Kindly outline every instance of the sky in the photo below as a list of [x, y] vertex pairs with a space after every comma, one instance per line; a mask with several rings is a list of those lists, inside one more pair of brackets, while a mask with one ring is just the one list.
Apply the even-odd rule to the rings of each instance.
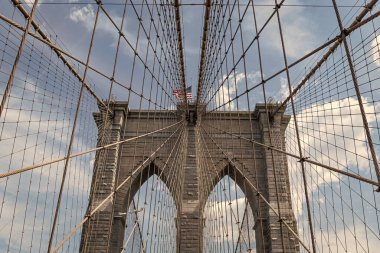
[[[1, 120], [1, 145], [10, 148], [1, 150], [1, 170], [16, 169], [45, 160], [64, 156], [68, 146], [67, 139], [71, 132], [80, 83], [71, 76], [65, 67], [47, 47], [35, 40], [28, 39], [28, 48], [22, 59], [6, 114]], [[328, 165], [374, 179], [374, 170], [361, 115], [343, 47], [339, 48], [321, 67], [294, 99], [302, 150], [304, 155]], [[312, 201], [316, 236], [320, 242], [330, 242], [319, 249], [325, 251], [344, 252], [354, 247], [356, 252], [372, 252], [373, 248], [379, 247], [378, 195], [373, 193], [373, 187], [327, 171], [312, 165], [306, 165], [307, 180]], [[145, 32], [154, 34], [147, 9], [143, 9], [141, 16], [145, 31], [139, 28], [138, 16], [141, 6], [136, 5], [136, 9], [128, 5], [122, 30], [128, 42], [122, 40], [114, 78], [125, 87], [114, 84], [110, 97], [115, 100], [128, 101], [132, 109], [175, 109], [177, 102], [171, 91], [180, 88], [179, 83], [161, 73]], [[44, 214], [45, 206], [52, 209], [55, 204], [60, 172], [64, 164], [60, 163], [47, 169], [1, 182], [1, 191], [14, 194], [3, 202], [0, 229], [0, 246], [4, 249], [12, 240], [20, 241], [18, 234], [26, 234], [22, 249], [10, 247], [7, 252], [27, 252], [24, 247], [30, 247], [32, 252], [38, 252], [39, 245], [32, 246], [32, 227], [22, 228], [23, 220], [11, 218], [21, 215], [25, 220], [34, 219], [46, 231], [52, 221], [42, 221], [37, 217], [50, 218], [51, 214]], [[245, 95], [246, 90], [261, 82], [260, 68], [256, 43], [251, 47], [246, 55], [246, 72], [242, 63], [237, 64], [234, 75], [226, 76], [242, 52], [241, 41], [246, 46], [256, 37], [252, 11], [248, 10], [242, 23], [242, 39], [236, 38], [233, 44], [236, 59], [232, 60], [231, 50], [222, 71], [208, 84], [210, 89], [203, 99], [214, 97], [207, 106], [211, 110], [253, 110], [256, 103], [264, 102], [263, 92], [260, 85]], [[287, 0], [280, 10], [287, 60], [291, 64], [317, 47], [338, 35], [338, 24], [330, 0]], [[50, 36], [52, 41], [85, 63], [96, 13], [96, 5], [91, 1], [69, 0], [58, 1], [42, 0], [38, 6], [37, 21]], [[349, 41], [370, 129], [375, 146], [375, 152], [379, 154], [380, 89], [379, 76], [380, 59], [378, 29], [380, 25], [377, 19], [351, 35]], [[203, 2], [196, 0], [183, 0], [180, 8], [184, 49], [186, 85], [191, 86], [194, 98], [197, 90], [204, 11], [204, 6], [187, 4]], [[119, 33], [104, 13], [100, 13], [89, 65], [110, 77], [112, 75]], [[65, 189], [66, 195], [64, 202], [66, 210], [81, 208], [83, 213], [86, 208], [86, 201], [79, 203], [88, 193], [94, 159], [93, 154], [72, 160], [72, 173]], [[285, 67], [277, 23], [274, 17], [260, 36], [263, 75], [266, 79]], [[95, 146], [97, 131], [91, 115], [99, 106], [89, 93], [85, 91], [74, 141], [74, 152], [83, 151]], [[306, 209], [299, 163], [294, 159], [289, 159], [290, 177], [295, 213], [298, 220], [300, 233], [308, 240]], [[5, 22], [1, 21], [0, 33], [1, 39], [0, 92], [3, 94], [20, 35], [10, 36]], [[284, 72], [265, 83], [266, 96], [277, 102], [286, 98], [289, 93], [287, 76]], [[290, 85], [295, 87], [327, 50], [323, 50], [290, 69]], [[89, 69], [86, 81], [101, 99], [109, 99], [110, 80]], [[344, 26], [351, 24], [365, 0], [337, 0]], [[256, 5], [258, 28], [262, 27], [273, 10], [273, 0], [257, 0]], [[106, 9], [117, 25], [121, 25], [123, 15], [122, 0], [103, 1]], [[22, 25], [26, 22], [8, 0], [0, 0], [0, 13]], [[299, 153], [294, 118], [290, 121], [287, 133], [287, 151], [295, 154]], [[81, 212], [70, 214], [66, 211], [61, 215], [73, 215], [70, 219], [73, 224], [82, 219]], [[143, 61], [147, 62], [148, 68], [159, 81], [160, 85], [152, 86], [153, 78], [142, 65]], [[232, 30], [237, 27], [238, 16], [235, 8], [232, 17]], [[85, 67], [69, 60], [82, 76]], [[34, 199], [37, 205], [29, 208], [36, 213], [28, 212], [28, 198]], [[143, 60], [136, 59], [132, 49], [137, 43], [136, 50]], [[28, 191], [19, 190], [19, 184], [28, 186]], [[292, 107], [288, 104], [286, 114], [292, 115]], [[21, 224], [15, 224], [13, 233], [10, 225], [19, 220]], [[32, 5], [32, 1], [22, 5], [28, 8]], [[47, 238], [41, 233], [41, 241], [46, 242]], [[75, 180], [81, 183], [75, 189], [71, 185], [77, 185]], [[233, 99], [239, 94], [245, 94], [238, 99]], [[244, 7], [248, 1], [239, 1]], [[17, 197], [22, 204], [15, 205]], [[78, 236], [74, 246], [78, 247]], [[11, 240], [9, 234], [15, 235]], [[335, 250], [339, 245], [341, 250]]]

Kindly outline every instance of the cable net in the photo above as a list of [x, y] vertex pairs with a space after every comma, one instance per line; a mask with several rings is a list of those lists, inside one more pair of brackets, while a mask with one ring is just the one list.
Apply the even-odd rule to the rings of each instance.
[[376, 1], [322, 1], [306, 3], [297, 0], [249, 1], [206, 0], [202, 1], [123, 1], [41, 1], [0, 0], [0, 236], [0, 247], [5, 252], [94, 252], [101, 247], [108, 252], [183, 252], [186, 247], [197, 252], [333, 252], [375, 252], [380, 247], [379, 198], [377, 192], [380, 188], [379, 73], [380, 62], [379, 7]]

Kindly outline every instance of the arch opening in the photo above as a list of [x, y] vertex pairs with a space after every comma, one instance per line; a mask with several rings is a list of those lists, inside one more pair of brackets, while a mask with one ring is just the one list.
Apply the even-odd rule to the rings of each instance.
[[138, 177], [135, 179], [141, 183], [136, 191], [131, 191], [131, 198], [127, 202], [128, 206], [126, 214], [125, 230], [123, 244], [123, 252], [139, 253], [140, 252], [161, 252], [176, 253], [177, 237], [176, 221], [177, 211], [176, 204], [170, 190], [170, 182], [164, 182], [160, 177], [156, 169], [149, 174], [147, 179], [141, 180], [144, 177]]
[[203, 232], [203, 252], [256, 252], [256, 245], [255, 222], [253, 208], [251, 203], [242, 189], [230, 175], [225, 174], [221, 179], [214, 187], [211, 191], [205, 204], [203, 212], [204, 225]]

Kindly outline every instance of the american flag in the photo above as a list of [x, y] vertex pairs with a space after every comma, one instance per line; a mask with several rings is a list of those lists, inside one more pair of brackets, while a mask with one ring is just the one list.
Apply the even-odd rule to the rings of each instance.
[[[182, 97], [181, 98], [182, 94], [182, 89], [176, 89], [178, 90], [173, 90], [173, 94], [179, 101]], [[190, 86], [186, 88], [186, 91], [187, 99], [190, 100], [192, 99], [192, 86]]]

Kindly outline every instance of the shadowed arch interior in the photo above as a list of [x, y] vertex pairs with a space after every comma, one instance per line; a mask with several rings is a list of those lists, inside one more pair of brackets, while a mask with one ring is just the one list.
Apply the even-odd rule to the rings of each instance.
[[[211, 184], [207, 186], [207, 195], [205, 196], [209, 196], [211, 192], [215, 187], [225, 176], [229, 176], [240, 188], [248, 199], [252, 210], [255, 210], [257, 205], [255, 200], [257, 199], [256, 194], [256, 193], [249, 183], [246, 181], [248, 180], [246, 176], [242, 175], [242, 174], [235, 166], [230, 163], [227, 163], [227, 164], [223, 166], [213, 178], [211, 181]], [[203, 202], [205, 203], [202, 203], [202, 210], [203, 210], [206, 203], [207, 202]], [[255, 178], [251, 183], [255, 184]], [[205, 201], [206, 201], [207, 197], [206, 197]]]
[[[258, 205], [263, 205], [262, 201], [258, 197], [257, 193], [251, 185], [252, 184], [256, 186], [256, 178], [245, 176], [241, 173], [241, 169], [245, 167], [245, 166], [241, 164], [236, 160], [234, 161], [238, 166], [242, 165], [238, 170], [234, 165], [228, 162], [224, 163], [217, 175], [216, 175], [209, 181], [213, 182], [206, 189], [207, 194], [201, 207], [203, 215], [207, 212], [207, 204], [210, 199], [213, 190], [217, 190], [218, 184], [225, 183], [225, 178], [234, 184], [236, 183], [237, 188], [230, 185], [224, 185], [224, 189], [231, 190], [231, 187], [237, 191], [241, 191], [241, 193], [245, 198], [246, 204], [246, 208], [252, 216], [253, 218], [248, 225], [255, 233], [250, 236], [251, 240], [255, 241], [254, 247], [258, 253], [265, 252], [268, 247], [269, 242], [266, 240], [265, 231], [268, 231], [269, 227], [268, 219], [263, 218], [267, 216], [267, 210]], [[228, 204], [232, 206], [234, 202], [239, 200], [231, 198]], [[235, 216], [234, 221], [237, 224], [242, 224], [243, 220], [238, 220]], [[241, 237], [237, 238], [242, 245], [242, 239]], [[236, 248], [233, 250], [237, 250], [238, 244], [236, 241], [235, 244]], [[240, 234], [243, 232], [239, 227]], [[247, 243], [244, 242], [246, 247], [248, 247]], [[244, 216], [240, 218], [244, 218]]]
[[[160, 167], [161, 162], [156, 160], [151, 162], [140, 170], [132, 179], [129, 183], [124, 186], [116, 196], [117, 209], [114, 210], [112, 231], [110, 239], [111, 250], [127, 249], [127, 240], [125, 236], [128, 238], [126, 227], [131, 217], [135, 217], [135, 224], [139, 224], [134, 229], [139, 233], [138, 238], [144, 238], [140, 241], [147, 244], [139, 247], [150, 247], [150, 244], [154, 239], [145, 240], [151, 236], [151, 231], [152, 227], [148, 228], [144, 220], [149, 216], [150, 226], [153, 224], [152, 219], [156, 224], [159, 223], [158, 227], [167, 226], [171, 226], [170, 232], [176, 234], [175, 221], [174, 217], [176, 216], [178, 208], [178, 203], [175, 196], [171, 182], [173, 181], [165, 170], [164, 166]], [[174, 209], [172, 206], [168, 212], [166, 209], [165, 214], [171, 212], [171, 221], [161, 224], [165, 218], [161, 217], [162, 213], [157, 214], [156, 209], [167, 208], [161, 198], [167, 199], [174, 204]], [[135, 199], [136, 195], [140, 196], [139, 190], [146, 192], [144, 197]], [[145, 210], [147, 206], [155, 208], [153, 214], [149, 210]], [[175, 237], [171, 237], [174, 238], [173, 247], [175, 252], [176, 242]], [[157, 180], [151, 180], [153, 177], [157, 177]], [[157, 198], [151, 196], [158, 194]], [[148, 199], [145, 198], [148, 194], [150, 190]], [[133, 235], [129, 240], [133, 240]], [[152, 181], [156, 181], [153, 185]], [[130, 231], [128, 232], [135, 233]]]
[[126, 210], [130, 205], [133, 199], [133, 198], [140, 189], [141, 186], [145, 184], [146, 181], [154, 175], [156, 175], [165, 185], [169, 190], [176, 206], [177, 211], [179, 208], [175, 192], [175, 189], [173, 189], [173, 186], [170, 181], [170, 177], [165, 170], [161, 169], [155, 162], [156, 161], [152, 161], [149, 165], [143, 168], [139, 174], [135, 177], [134, 177], [130, 186], [127, 194], [124, 199], [123, 204]]

